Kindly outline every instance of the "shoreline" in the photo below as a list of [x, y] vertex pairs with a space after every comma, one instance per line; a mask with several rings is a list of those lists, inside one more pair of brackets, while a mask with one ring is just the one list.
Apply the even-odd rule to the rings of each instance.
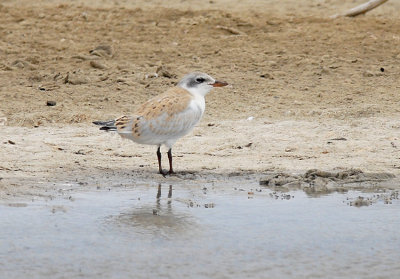
[[[366, 118], [358, 126], [338, 120], [320, 123], [313, 121], [272, 121], [264, 119], [214, 122], [213, 127], [203, 121], [192, 133], [178, 141], [174, 149], [177, 175], [165, 178], [157, 173], [156, 147], [141, 145], [120, 138], [117, 134], [105, 133], [92, 126], [84, 125], [60, 125], [48, 127], [31, 128], [3, 126], [0, 141], [4, 146], [0, 154], [2, 161], [1, 165], [0, 197], [32, 195], [40, 197], [50, 191], [62, 189], [62, 184], [74, 183], [73, 191], [90, 186], [113, 184], [129, 185], [133, 182], [155, 184], [160, 183], [183, 184], [195, 181], [206, 183], [222, 183], [226, 180], [232, 181], [251, 180], [255, 184], [266, 175], [282, 175], [288, 177], [300, 177], [310, 170], [315, 169], [321, 172], [345, 172], [351, 170], [362, 171], [364, 180], [356, 187], [346, 180], [338, 183], [349, 189], [361, 189], [369, 186], [386, 189], [400, 189], [400, 159], [396, 157], [397, 142], [392, 139], [396, 138], [397, 130], [388, 119]], [[321, 176], [329, 186], [335, 175], [330, 176]], [[304, 184], [296, 189], [301, 189], [308, 186]], [[370, 127], [376, 127], [372, 133]], [[382, 128], [385, 124], [384, 134]]]

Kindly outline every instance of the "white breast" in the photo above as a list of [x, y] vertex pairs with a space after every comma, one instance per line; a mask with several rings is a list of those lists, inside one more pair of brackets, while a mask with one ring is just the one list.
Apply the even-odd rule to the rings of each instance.
[[191, 109], [195, 111], [200, 113], [200, 119], [203, 114], [205, 110], [205, 99], [204, 97], [199, 95], [195, 95], [195, 98], [191, 101], [190, 106]]

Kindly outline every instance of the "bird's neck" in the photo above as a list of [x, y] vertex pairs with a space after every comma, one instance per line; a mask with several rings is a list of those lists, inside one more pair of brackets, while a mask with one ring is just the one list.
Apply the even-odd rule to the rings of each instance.
[[206, 88], [199, 88], [195, 87], [187, 88], [186, 86], [182, 86], [182, 87], [195, 97], [200, 96], [203, 98], [209, 93], [210, 89]]

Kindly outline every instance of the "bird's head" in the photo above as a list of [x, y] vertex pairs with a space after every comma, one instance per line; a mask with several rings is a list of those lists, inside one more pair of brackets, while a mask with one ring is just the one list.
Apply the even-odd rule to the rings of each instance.
[[209, 91], [215, 87], [222, 87], [228, 85], [228, 83], [220, 81], [217, 81], [210, 76], [204, 73], [199, 72], [195, 72], [186, 75], [179, 81], [178, 86], [183, 88], [189, 91], [191, 94], [205, 96]]

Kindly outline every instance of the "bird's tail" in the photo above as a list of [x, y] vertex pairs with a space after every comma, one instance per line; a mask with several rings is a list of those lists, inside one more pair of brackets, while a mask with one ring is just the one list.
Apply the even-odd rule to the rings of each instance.
[[100, 130], [104, 130], [108, 132], [109, 131], [117, 131], [117, 127], [115, 125], [116, 120], [111, 120], [107, 121], [97, 121], [91, 122], [94, 124], [103, 127], [100, 127]]

